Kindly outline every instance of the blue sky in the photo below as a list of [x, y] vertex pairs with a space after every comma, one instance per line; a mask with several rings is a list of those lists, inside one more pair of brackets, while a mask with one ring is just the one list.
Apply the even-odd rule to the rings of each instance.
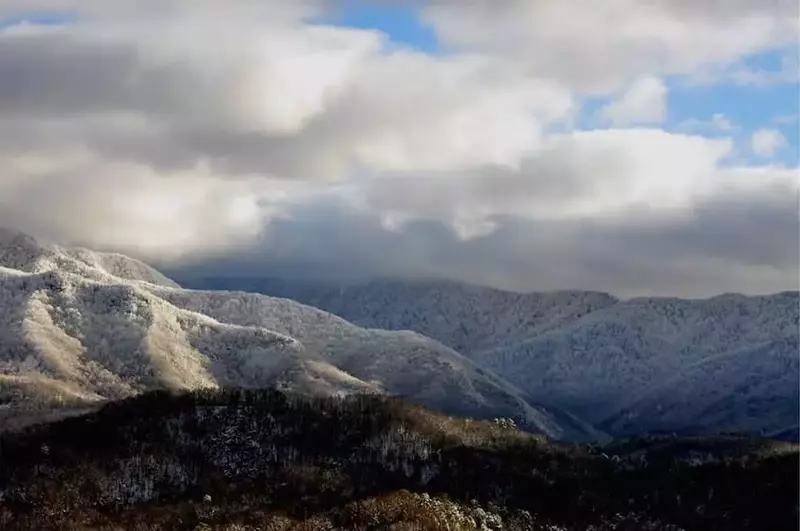
[[[676, 87], [670, 92], [670, 118], [666, 127], [673, 127], [692, 118], [703, 121], [711, 120], [715, 114], [723, 114], [735, 128], [733, 131], [719, 133], [734, 137], [742, 150], [747, 150], [751, 132], [761, 128], [771, 128], [779, 130], [787, 140], [788, 147], [775, 154], [777, 162], [794, 165], [798, 164], [798, 125], [797, 116], [799, 108], [800, 89], [798, 83], [783, 83], [764, 85], [740, 85], [732, 83], [723, 83], [706, 86]], [[771, 53], [764, 56], [776, 59], [779, 54]]]
[[366, 29], [376, 29], [387, 35], [394, 43], [430, 53], [435, 53], [439, 51], [439, 44], [434, 30], [423, 22], [418, 15], [417, 9], [410, 3], [397, 3], [390, 5], [380, 5], [362, 0], [346, 0], [344, 9], [332, 17], [330, 22], [343, 26]]

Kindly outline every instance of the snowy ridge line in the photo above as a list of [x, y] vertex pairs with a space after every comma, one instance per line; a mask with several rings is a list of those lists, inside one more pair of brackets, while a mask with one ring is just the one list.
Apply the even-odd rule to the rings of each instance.
[[101, 253], [82, 248], [65, 248], [51, 244], [43, 245], [24, 233], [12, 229], [0, 227], [0, 267], [31, 273], [41, 273], [49, 271], [71, 272], [78, 275], [105, 281], [114, 278], [131, 281], [143, 282], [178, 287], [176, 283], [151, 267], [138, 260], [116, 253]]
[[119, 256], [40, 245], [32, 238], [5, 230], [0, 233], [0, 377], [0, 404], [4, 404], [0, 425], [10, 423], [13, 416], [44, 415], [135, 395], [151, 389], [186, 389], [232, 387], [272, 387], [314, 395], [378, 392], [399, 395], [446, 412], [483, 418], [510, 417], [526, 428], [560, 439], [583, 440], [602, 435], [572, 416], [536, 404], [522, 391], [443, 344], [414, 332], [364, 329], [328, 313], [294, 301], [257, 294], [185, 290], [138, 261]]
[[206, 288], [239, 286], [271, 295], [286, 297], [332, 312], [360, 326], [396, 330], [413, 330], [446, 344], [516, 386], [537, 402], [572, 413], [616, 435], [625, 436], [653, 431], [773, 432], [795, 424], [800, 412], [800, 390], [795, 377], [800, 369], [800, 350], [797, 346], [800, 326], [800, 293], [789, 291], [757, 296], [725, 294], [705, 299], [689, 300], [665, 297], [641, 297], [623, 301], [604, 293], [569, 291], [521, 294], [449, 282], [384, 280], [345, 285], [271, 279], [185, 279], [187, 286]]

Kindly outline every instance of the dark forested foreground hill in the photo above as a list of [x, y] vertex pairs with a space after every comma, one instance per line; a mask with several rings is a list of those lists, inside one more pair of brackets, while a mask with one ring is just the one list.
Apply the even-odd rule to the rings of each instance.
[[738, 438], [691, 439], [651, 438], [619, 442], [602, 447], [557, 445], [502, 422], [482, 422], [446, 417], [397, 399], [374, 396], [310, 399], [269, 390], [200, 391], [182, 395], [158, 392], [107, 405], [98, 412], [3, 436], [0, 440], [0, 529], [143, 529], [320, 529], [421, 529], [646, 530], [795, 530], [798, 523], [797, 446], [788, 443]]

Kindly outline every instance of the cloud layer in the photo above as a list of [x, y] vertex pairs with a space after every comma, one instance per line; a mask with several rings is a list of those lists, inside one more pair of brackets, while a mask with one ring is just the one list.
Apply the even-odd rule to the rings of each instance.
[[[336, 2], [211, 2], [79, 2], [67, 0], [0, 0], [0, 17], [41, 10], [70, 13], [70, 23], [58, 25], [12, 24], [0, 31], [0, 222], [58, 241], [127, 252], [170, 267], [203, 265], [231, 275], [305, 271], [309, 274], [435, 276], [524, 290], [568, 288], [604, 289], [623, 295], [650, 294], [705, 295], [726, 291], [764, 292], [796, 287], [798, 271], [797, 182], [795, 172], [768, 161], [779, 147], [762, 131], [752, 136], [752, 148], [768, 162], [761, 167], [741, 163], [733, 139], [667, 131], [657, 127], [667, 119], [669, 92], [664, 76], [692, 77], [736, 67], [747, 55], [787, 46], [797, 34], [794, 2], [651, 2], [537, 2], [432, 1], [420, 7], [421, 16], [433, 25], [447, 52], [434, 53], [393, 45], [381, 31], [341, 28], [317, 22]], [[588, 96], [608, 98], [599, 112], [609, 129], [579, 130], [575, 125]]]

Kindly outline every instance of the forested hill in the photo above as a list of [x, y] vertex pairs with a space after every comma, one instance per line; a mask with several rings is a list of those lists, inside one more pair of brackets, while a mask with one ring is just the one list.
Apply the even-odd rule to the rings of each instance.
[[603, 447], [560, 445], [515, 429], [509, 422], [484, 422], [447, 417], [395, 398], [361, 395], [344, 398], [308, 398], [271, 390], [225, 390], [175, 395], [160, 391], [105, 405], [100, 411], [0, 437], [0, 529], [120, 529], [265, 529], [412, 529], [647, 530], [795, 530], [798, 525], [797, 446], [773, 441], [736, 438], [677, 439], [669, 437], [632, 440]]
[[412, 332], [363, 329], [333, 315], [292, 301], [257, 294], [184, 290], [141, 262], [122, 256], [41, 244], [23, 233], [0, 229], [0, 429], [74, 412], [150, 390], [243, 387], [273, 387], [313, 395], [336, 395], [356, 392], [400, 395], [451, 414], [488, 418], [511, 417], [527, 429], [563, 440], [582, 441], [602, 439], [604, 435], [582, 420], [556, 408], [540, 407], [518, 388], [439, 342]]
[[621, 301], [608, 294], [585, 291], [563, 291], [543, 293], [516, 293], [452, 282], [390, 279], [348, 284], [283, 279], [239, 278], [178, 278], [182, 286], [203, 289], [239, 289], [292, 299], [339, 316], [361, 327], [391, 330], [411, 330], [441, 342], [525, 392], [537, 404], [570, 413], [617, 438], [663, 431], [707, 435], [723, 432], [763, 434], [789, 430], [798, 423], [800, 396], [796, 378], [800, 369], [799, 326], [800, 293], [796, 291], [757, 296], [730, 294], [699, 300], [668, 298], [640, 298]]

